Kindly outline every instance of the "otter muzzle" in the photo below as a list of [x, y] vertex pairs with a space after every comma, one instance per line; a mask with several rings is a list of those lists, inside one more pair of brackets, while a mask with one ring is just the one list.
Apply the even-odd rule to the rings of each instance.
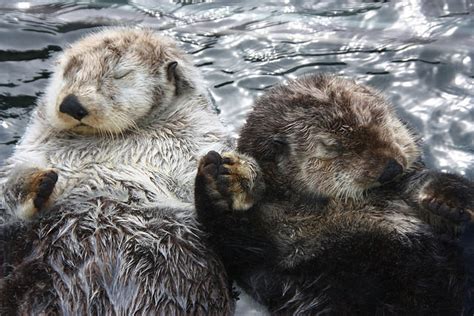
[[403, 172], [403, 168], [396, 160], [392, 159], [390, 159], [382, 173], [378, 179], [378, 182], [383, 183], [381, 184], [386, 183], [392, 181], [395, 177], [399, 175]]
[[84, 108], [75, 95], [71, 94], [67, 96], [66, 96], [60, 105], [59, 110], [60, 112], [68, 115], [79, 121], [88, 115], [88, 111]]

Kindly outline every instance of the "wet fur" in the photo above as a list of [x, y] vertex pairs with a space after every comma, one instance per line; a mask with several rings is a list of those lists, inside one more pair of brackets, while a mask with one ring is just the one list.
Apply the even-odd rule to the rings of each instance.
[[[172, 41], [147, 30], [131, 29], [109, 29], [89, 36], [74, 44], [61, 56], [45, 95], [36, 108], [23, 138], [4, 167], [2, 181], [5, 211], [1, 228], [2, 274], [0, 282], [1, 314], [15, 314], [172, 315], [220, 315], [232, 313], [233, 303], [225, 270], [214, 252], [206, 247], [204, 235], [197, 225], [193, 203], [193, 184], [198, 158], [209, 150], [225, 148], [225, 131], [215, 114], [210, 109], [196, 69]], [[74, 94], [89, 113], [82, 124], [57, 109], [67, 94]], [[51, 171], [57, 174], [57, 182], [45, 181], [44, 175]], [[135, 72], [119, 79], [122, 69], [127, 67]]]
[[[398, 119], [388, 103], [374, 90], [347, 80], [331, 76], [309, 76], [272, 89], [257, 102], [240, 134], [239, 153], [208, 153], [201, 161], [196, 179], [195, 194], [198, 217], [210, 233], [214, 247], [222, 257], [231, 277], [255, 299], [266, 306], [272, 314], [384, 315], [388, 314], [445, 315], [458, 315], [462, 312], [465, 278], [461, 252], [452, 236], [461, 230], [462, 223], [471, 219], [474, 208], [474, 189], [471, 182], [458, 176], [425, 169], [419, 160], [419, 149], [412, 134]], [[395, 159], [403, 168], [403, 174], [381, 187], [377, 180], [390, 159]], [[253, 202], [244, 208], [235, 208], [235, 199], [242, 200], [242, 195], [248, 195]]]

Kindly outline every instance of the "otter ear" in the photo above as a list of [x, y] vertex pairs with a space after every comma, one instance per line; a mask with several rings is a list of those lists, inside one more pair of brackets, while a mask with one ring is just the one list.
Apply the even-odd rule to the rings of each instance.
[[173, 83], [175, 87], [175, 95], [181, 95], [185, 93], [189, 90], [193, 88], [192, 83], [187, 80], [186, 77], [177, 61], [170, 61], [166, 66], [166, 73], [168, 81]]
[[176, 61], [171, 61], [173, 62], [169, 62], [167, 66], [167, 77], [168, 81], [175, 81], [176, 75], [177, 77], [176, 71], [177, 73], [176, 69], [178, 65], [178, 62]]

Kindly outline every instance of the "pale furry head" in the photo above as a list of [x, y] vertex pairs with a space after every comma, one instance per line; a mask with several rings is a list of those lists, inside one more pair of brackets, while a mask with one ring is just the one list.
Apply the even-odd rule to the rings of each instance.
[[392, 180], [402, 172], [410, 168], [420, 153], [412, 134], [397, 117], [389, 103], [373, 89], [342, 78], [325, 76], [310, 76], [289, 82], [287, 86], [278, 86], [259, 99], [255, 107], [242, 131], [238, 149], [256, 158], [261, 163], [275, 162], [271, 177], [281, 177], [281, 183], [289, 183], [297, 191], [344, 199], [360, 199], [366, 190], [383, 182]]
[[199, 80], [199, 76], [185, 54], [179, 50], [171, 39], [160, 36], [149, 30], [126, 28], [116, 28], [114, 29], [105, 29], [97, 33], [89, 35], [73, 44], [63, 52], [59, 58], [44, 98], [45, 116], [53, 128], [80, 133], [104, 133], [108, 134], [119, 133], [137, 126], [145, 119], [169, 106], [179, 96], [196, 90]]

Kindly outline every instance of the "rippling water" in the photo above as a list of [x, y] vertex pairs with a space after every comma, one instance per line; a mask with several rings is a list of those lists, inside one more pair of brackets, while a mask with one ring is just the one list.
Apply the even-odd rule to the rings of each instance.
[[[30, 112], [50, 76], [52, 59], [69, 43], [101, 26], [120, 25], [142, 25], [154, 28], [177, 39], [185, 50], [191, 54], [207, 80], [211, 95], [223, 118], [234, 133], [238, 131], [255, 98], [276, 83], [308, 73], [329, 72], [355, 78], [382, 90], [395, 105], [400, 115], [414, 127], [425, 140], [424, 152], [428, 166], [461, 173], [474, 180], [474, 6], [472, 0], [361, 1], [341, 0], [314, 1], [292, 0], [267, 2], [253, 1], [161, 1], [151, 0], [62, 2], [35, 0], [28, 2], [0, 1], [0, 159], [7, 157], [22, 134]], [[474, 232], [470, 230], [463, 239], [468, 257], [474, 258]], [[474, 270], [473, 258], [468, 266]]]

